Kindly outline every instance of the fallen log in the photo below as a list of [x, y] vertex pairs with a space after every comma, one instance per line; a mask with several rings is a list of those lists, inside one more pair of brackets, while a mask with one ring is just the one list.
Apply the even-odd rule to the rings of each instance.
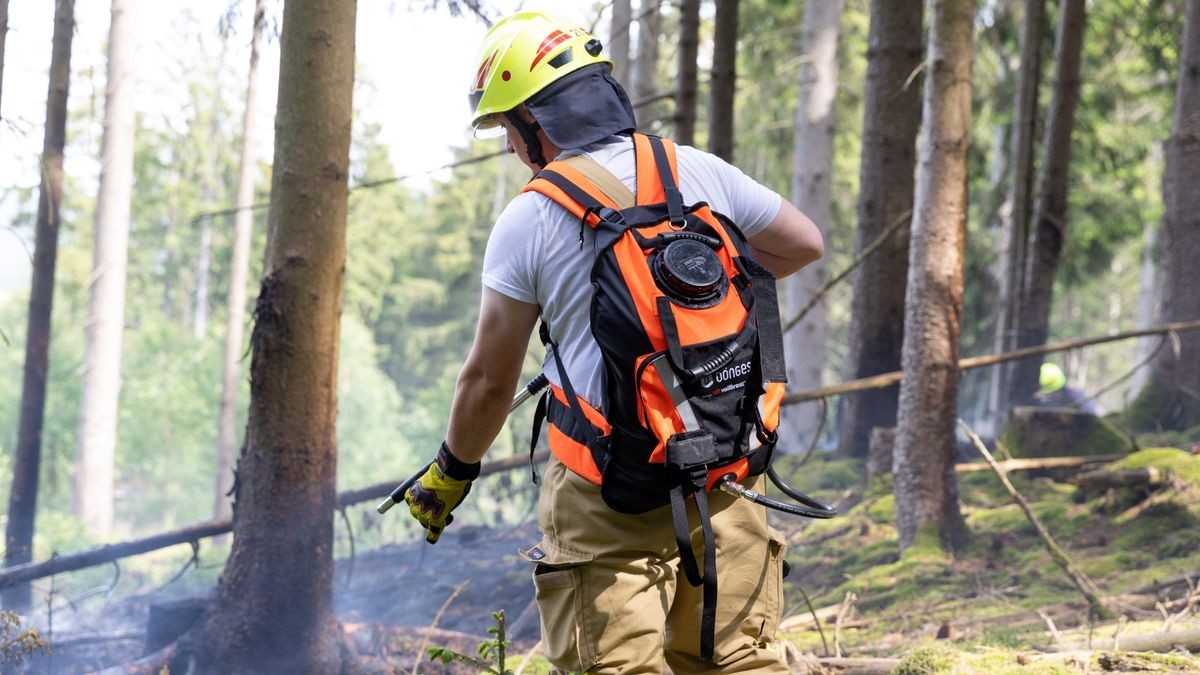
[[1161, 581], [1157, 581], [1150, 585], [1142, 587], [1136, 590], [1135, 593], [1153, 593], [1166, 588], [1177, 585], [1190, 585], [1200, 580], [1200, 570], [1199, 570], [1169, 578]]
[[[1200, 627], [1166, 633], [1120, 636], [1113, 638], [1092, 639], [1091, 650], [1116, 650], [1128, 652], [1170, 652], [1180, 648], [1192, 652], [1200, 652]], [[1047, 645], [1038, 647], [1039, 651], [1052, 652], [1080, 651], [1088, 649], [1088, 644], [1068, 643], [1060, 645]]]
[[1144, 468], [1092, 471], [1078, 476], [1075, 481], [1077, 488], [1085, 495], [1092, 495], [1101, 494], [1110, 489], [1133, 488], [1140, 488], [1151, 491], [1167, 485], [1171, 480], [1171, 472], [1155, 467], [1142, 467]]
[[821, 666], [840, 675], [887, 675], [893, 672], [899, 665], [902, 660], [894, 658], [834, 657], [821, 657], [817, 659]]
[[[186, 543], [196, 544], [199, 540], [227, 533], [232, 530], [231, 518], [207, 521], [145, 538], [104, 545], [65, 555], [56, 555], [45, 561], [11, 566], [0, 571], [0, 588], [45, 577], [111, 562], [116, 560]], [[337, 503], [339, 509], [355, 504], [388, 496], [399, 481], [393, 481], [339, 493]], [[520, 455], [484, 464], [480, 474], [480, 478], [518, 468], [530, 462], [531, 458]], [[548, 459], [549, 451], [541, 451], [532, 457], [532, 462], [540, 462]]]

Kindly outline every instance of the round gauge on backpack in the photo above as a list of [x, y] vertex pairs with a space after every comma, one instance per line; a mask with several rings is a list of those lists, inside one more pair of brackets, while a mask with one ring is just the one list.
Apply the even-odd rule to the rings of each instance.
[[672, 299], [686, 306], [707, 306], [720, 299], [728, 278], [716, 253], [706, 244], [691, 240], [679, 240], [668, 244], [651, 259], [651, 270], [657, 286]]

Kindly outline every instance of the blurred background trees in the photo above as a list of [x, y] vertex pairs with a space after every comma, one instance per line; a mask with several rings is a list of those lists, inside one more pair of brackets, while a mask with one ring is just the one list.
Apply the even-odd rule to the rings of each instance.
[[[968, 144], [963, 151], [962, 292], [957, 351], [962, 357], [988, 354], [1000, 345], [1011, 297], [1022, 297], [1016, 264], [1001, 256], [1016, 235], [1031, 258], [1058, 245], [1057, 265], [1040, 267], [1046, 340], [1088, 336], [1161, 321], [1200, 318], [1190, 266], [1196, 246], [1195, 163], [1196, 78], [1197, 0], [1107, 0], [1091, 3], [1081, 21], [1069, 21], [1081, 2], [979, 0], [969, 13], [972, 24]], [[645, 128], [712, 149], [785, 196], [805, 171], [828, 192], [825, 270], [838, 273], [891, 225], [901, 225], [850, 277], [823, 297], [821, 355], [793, 352], [788, 358], [817, 370], [824, 384], [900, 369], [910, 221], [920, 212], [914, 201], [922, 89], [932, 70], [923, 61], [928, 22], [921, 2], [845, 0], [836, 16], [837, 50], [819, 63], [837, 73], [825, 117], [813, 117], [810, 130], [831, 149], [825, 159], [797, 142], [804, 106], [818, 102], [806, 74], [819, 67], [805, 3], [771, 0], [664, 3], [649, 1], [580, 6], [607, 45], [626, 55], [617, 75], [648, 101], [638, 112]], [[246, 328], [261, 273], [271, 167], [261, 153], [242, 160], [248, 83], [241, 58], [261, 25], [264, 60], [278, 49], [279, 2], [265, 2], [264, 15], [247, 0], [219, 23], [183, 13], [161, 33], [170, 46], [154, 64], [172, 80], [135, 119], [120, 394], [116, 406], [112, 537], [143, 535], [213, 516], [214, 476], [229, 475], [215, 448], [240, 447], [247, 414], [248, 348], [229, 326]], [[394, 140], [426, 133], [419, 126], [394, 133], [396, 111], [370, 105], [373, 82], [407, 77], [403, 67], [359, 60], [352, 130], [337, 429], [339, 490], [394, 479], [421, 465], [441, 441], [453, 383], [475, 327], [482, 253], [492, 219], [529, 176], [495, 141], [448, 137], [455, 168], [423, 175], [397, 175], [395, 159], [408, 148]], [[32, 323], [31, 298], [49, 311], [48, 279], [0, 291], [0, 464], [16, 474], [38, 476], [36, 559], [96, 541], [70, 507], [75, 488], [97, 207], [94, 174], [63, 175], [54, 297], [38, 464], [21, 464], [23, 373], [45, 325]], [[1197, 380], [1194, 333], [1180, 336], [1182, 361], [1167, 343], [1143, 373], [1154, 385], [1126, 415], [1130, 429], [1194, 428]], [[1123, 412], [1140, 391], [1126, 375], [1161, 343], [1154, 337], [1138, 347], [1132, 340], [1050, 356], [1109, 412]], [[830, 400], [817, 448], [864, 457], [871, 428], [894, 425], [900, 387]], [[62, 117], [69, 156], [99, 158], [104, 99], [92, 70], [58, 65], [52, 73], [73, 79]], [[0, 175], [0, 246], [33, 252], [40, 196], [27, 179]], [[526, 518], [534, 493], [524, 473], [495, 478], [463, 507], [463, 520], [490, 524]], [[983, 368], [958, 378], [949, 411], [989, 434], [1000, 431], [992, 372]], [[362, 517], [367, 544], [413, 535], [401, 521]], [[1059, 236], [1057, 243], [1004, 232], [1024, 209], [1035, 232], [1039, 212]], [[528, 448], [528, 411], [520, 411], [499, 443], [498, 456]], [[1073, 123], [1059, 111], [1071, 77], [1059, 75], [1070, 50], [1080, 50]], [[398, 5], [394, 22], [423, 22], [444, 8]], [[3, 483], [12, 529], [24, 498], [20, 483]], [[0, 147], [9, 152], [15, 128], [40, 137], [42, 121], [21, 125], [0, 127]], [[414, 106], [464, 105], [462, 100], [431, 101], [414, 95]], [[541, 348], [533, 345], [527, 363], [530, 377], [540, 366]], [[501, 8], [485, 1], [477, 6], [494, 19]], [[465, 12], [454, 20], [480, 26], [476, 13]], [[1059, 160], [1063, 139], [1069, 139], [1070, 164]], [[1054, 190], [1036, 177], [1058, 171]], [[43, 165], [52, 176], [55, 159], [48, 146]], [[22, 549], [8, 540], [9, 563]], [[242, 389], [235, 398], [222, 381]]]

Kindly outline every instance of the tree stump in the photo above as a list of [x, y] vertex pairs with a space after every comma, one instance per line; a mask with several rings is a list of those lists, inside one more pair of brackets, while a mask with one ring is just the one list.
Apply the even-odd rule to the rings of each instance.
[[1001, 437], [1002, 442], [1014, 458], [1043, 458], [1061, 456], [1087, 456], [1131, 453], [1134, 449], [1132, 442], [1107, 421], [1090, 414], [1064, 409], [1025, 407], [1015, 407], [1012, 412], [1010, 420]]
[[871, 430], [869, 441], [869, 446], [866, 467], [868, 480], [878, 476], [889, 475], [892, 470], [892, 458], [896, 431], [895, 427], [876, 427]]

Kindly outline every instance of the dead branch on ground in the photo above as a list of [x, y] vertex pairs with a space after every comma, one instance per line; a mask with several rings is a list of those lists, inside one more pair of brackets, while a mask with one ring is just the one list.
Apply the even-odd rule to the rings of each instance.
[[1002, 468], [997, 464], [985, 445], [976, 433], [964, 420], [960, 419], [959, 424], [980, 453], [990, 465], [1008, 492], [1018, 504], [1036, 531], [1050, 555], [1063, 570], [1087, 601], [1093, 613], [1099, 618], [1112, 618], [1112, 612], [1105, 606], [1100, 597], [1101, 593], [1095, 585], [1056, 542], [1034, 512], [1029, 504], [1011, 482]]

